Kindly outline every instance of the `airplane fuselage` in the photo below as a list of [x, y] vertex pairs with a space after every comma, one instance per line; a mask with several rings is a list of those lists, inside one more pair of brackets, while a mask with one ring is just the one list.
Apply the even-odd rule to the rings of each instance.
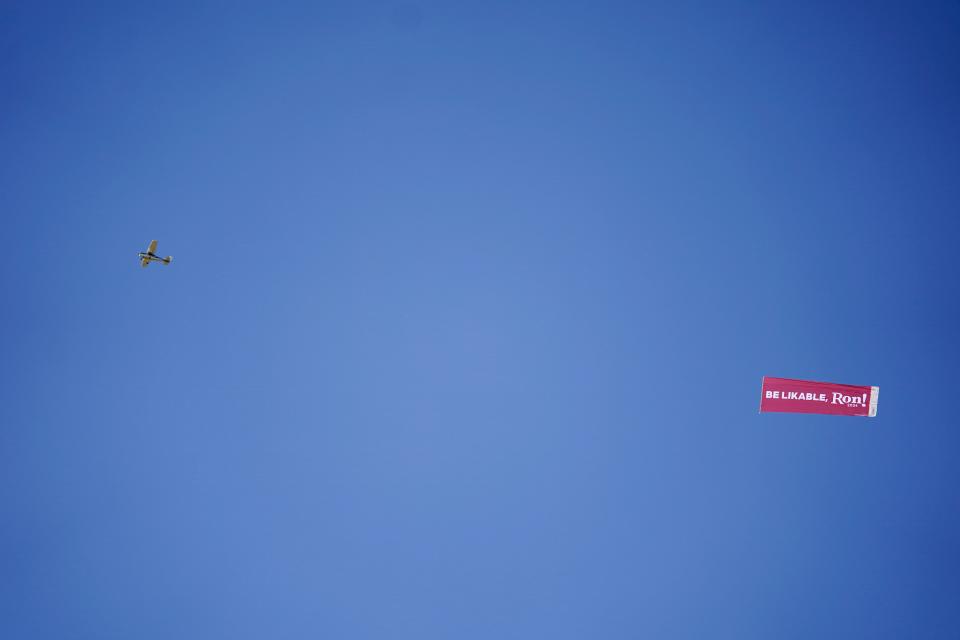
[[171, 262], [169, 258], [163, 258], [149, 252], [140, 252], [138, 255], [141, 260], [162, 262], [167, 263]]

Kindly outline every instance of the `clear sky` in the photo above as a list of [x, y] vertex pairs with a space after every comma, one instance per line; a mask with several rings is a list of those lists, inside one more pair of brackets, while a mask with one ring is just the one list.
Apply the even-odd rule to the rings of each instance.
[[[0, 637], [15, 639], [364, 639], [960, 638], [960, 436], [956, 414], [960, 329], [956, 259], [960, 176], [960, 6], [955, 2], [683, 2], [3, 3], [0, 13], [0, 327]], [[878, 418], [757, 414], [763, 374], [881, 386]], [[174, 264], [140, 269], [136, 256], [154, 237]]]

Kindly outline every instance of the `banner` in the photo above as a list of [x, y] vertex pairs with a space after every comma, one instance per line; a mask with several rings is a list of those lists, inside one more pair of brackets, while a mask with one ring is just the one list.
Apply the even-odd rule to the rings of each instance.
[[877, 413], [879, 386], [860, 386], [770, 377], [763, 377], [760, 412], [777, 412], [810, 413], [874, 417]]

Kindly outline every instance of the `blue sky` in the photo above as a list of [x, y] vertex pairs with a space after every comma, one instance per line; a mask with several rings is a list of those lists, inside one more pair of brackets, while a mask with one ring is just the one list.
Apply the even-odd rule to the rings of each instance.
[[[940, 638], [960, 636], [960, 503], [955, 406], [960, 318], [956, 262], [960, 145], [960, 10], [955, 3], [498, 3], [12, 3], [0, 8], [0, 205], [3, 215], [0, 404], [0, 636], [12, 638], [872, 638]], [[878, 418], [757, 414], [763, 374], [881, 386]], [[140, 269], [135, 256], [154, 237], [174, 264]]]

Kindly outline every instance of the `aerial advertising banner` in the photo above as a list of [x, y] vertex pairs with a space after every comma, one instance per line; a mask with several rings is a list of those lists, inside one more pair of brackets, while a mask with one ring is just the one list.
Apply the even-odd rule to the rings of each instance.
[[770, 377], [763, 377], [760, 412], [782, 412], [827, 414], [876, 417], [879, 391], [879, 386], [860, 386]]

